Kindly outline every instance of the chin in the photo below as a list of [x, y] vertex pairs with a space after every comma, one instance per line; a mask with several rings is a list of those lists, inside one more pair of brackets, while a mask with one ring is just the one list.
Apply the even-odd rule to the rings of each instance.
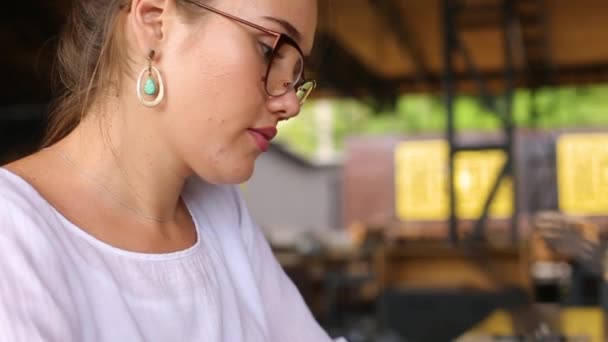
[[245, 182], [249, 180], [253, 174], [254, 168], [252, 163], [250, 166], [241, 165], [243, 166], [221, 169], [216, 170], [213, 175], [208, 175], [204, 173], [195, 172], [197, 175], [206, 181], [213, 184], [240, 184]]
[[245, 182], [249, 180], [251, 177], [253, 173], [253, 169], [252, 167], [251, 171], [233, 175], [230, 179], [226, 179], [228, 180], [223, 184], [240, 184]]

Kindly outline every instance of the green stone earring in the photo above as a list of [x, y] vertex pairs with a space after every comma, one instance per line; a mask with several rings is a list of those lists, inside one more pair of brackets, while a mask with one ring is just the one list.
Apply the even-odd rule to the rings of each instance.
[[150, 72], [144, 86], [144, 90], [145, 94], [151, 96], [156, 95], [157, 91], [156, 83], [152, 77], [151, 72]]
[[[139, 101], [145, 106], [150, 107], [156, 106], [164, 99], [164, 86], [161, 74], [158, 69], [151, 65], [156, 51], [151, 50], [147, 58], [148, 61], [148, 65], [140, 74], [137, 81], [137, 93]], [[146, 77], [146, 79], [142, 87], [142, 78]], [[154, 100], [148, 100], [149, 97], [154, 97]], [[155, 80], [155, 76], [156, 78], [158, 81]]]

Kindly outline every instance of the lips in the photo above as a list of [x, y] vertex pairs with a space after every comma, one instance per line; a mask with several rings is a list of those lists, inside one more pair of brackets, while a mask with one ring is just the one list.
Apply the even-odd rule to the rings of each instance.
[[277, 129], [274, 127], [267, 127], [265, 128], [261, 128], [249, 129], [262, 135], [269, 141], [273, 139], [277, 134]]
[[248, 131], [253, 138], [254, 141], [259, 148], [262, 152], [266, 152], [269, 148], [271, 140], [275, 137], [277, 133], [277, 129], [274, 127], [267, 127], [263, 128], [248, 129]]

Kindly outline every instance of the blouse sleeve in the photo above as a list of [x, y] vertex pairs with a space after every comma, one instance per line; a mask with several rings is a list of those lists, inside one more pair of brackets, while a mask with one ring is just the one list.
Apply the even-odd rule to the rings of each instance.
[[30, 342], [47, 341], [73, 341], [66, 318], [66, 313], [56, 304], [57, 298], [48, 290], [47, 281], [41, 274], [53, 273], [54, 269], [52, 258], [47, 258], [45, 248], [38, 243], [43, 240], [31, 225], [31, 221], [24, 215], [24, 211], [12, 207], [0, 197], [0, 341]]
[[[272, 341], [288, 341], [307, 342], [312, 341], [319, 342], [332, 341], [314, 318], [298, 290], [279, 264], [272, 251], [268, 242], [258, 226], [253, 222], [239, 189], [235, 188], [237, 195], [241, 220], [241, 226], [248, 251], [261, 294], [265, 304], [265, 311], [269, 321]], [[334, 342], [347, 342], [342, 338]]]

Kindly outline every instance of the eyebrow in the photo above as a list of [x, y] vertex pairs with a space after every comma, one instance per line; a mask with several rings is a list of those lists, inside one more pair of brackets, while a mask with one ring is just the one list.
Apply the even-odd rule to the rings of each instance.
[[286, 30], [288, 35], [293, 39], [299, 43], [301, 43], [302, 37], [302, 35], [292, 24], [285, 20], [273, 17], [267, 16], [263, 17], [280, 25]]

